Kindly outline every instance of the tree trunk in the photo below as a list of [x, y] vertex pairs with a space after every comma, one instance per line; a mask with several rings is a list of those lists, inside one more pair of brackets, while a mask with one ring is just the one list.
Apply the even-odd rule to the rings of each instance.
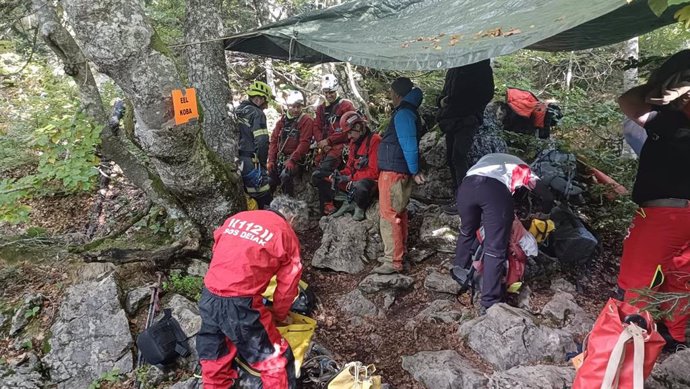
[[204, 142], [200, 123], [190, 122], [175, 127], [172, 109], [171, 91], [185, 87], [165, 46], [149, 23], [138, 0], [124, 0], [115, 2], [103, 0], [62, 0], [65, 11], [77, 39], [81, 44], [85, 55], [116, 83], [124, 92], [133, 105], [136, 122], [134, 133], [139, 143], [161, 178], [160, 184], [172, 193], [183, 207], [189, 217], [210, 237], [211, 231], [223, 221], [227, 214], [236, 210], [242, 203], [237, 195], [238, 177], [227, 172], [217, 156], [211, 153]]
[[97, 126], [103, 126], [100, 136], [102, 155], [118, 164], [127, 178], [135, 185], [144, 191], [151, 200], [166, 208], [169, 215], [174, 218], [185, 219], [186, 215], [174, 198], [160, 185], [156, 184], [161, 181], [157, 175], [148, 170], [140, 158], [131, 152], [136, 147], [126, 138], [117, 132], [117, 126], [110, 126], [106, 124], [107, 115], [104, 110], [101, 97], [88, 62], [81, 49], [64, 26], [52, 3], [46, 0], [32, 0], [32, 10], [35, 14], [39, 25], [41, 36], [47, 45], [58, 57], [64, 65], [65, 72], [73, 78], [79, 90], [82, 108]]
[[228, 112], [228, 103], [232, 102], [231, 90], [229, 86], [224, 46], [222, 41], [207, 42], [223, 35], [223, 24], [218, 11], [223, 0], [188, 0], [185, 27], [185, 37], [187, 42], [206, 42], [200, 44], [192, 44], [185, 47], [187, 62], [188, 73], [191, 84], [197, 91], [197, 95], [203, 111], [202, 128], [204, 141], [213, 152], [217, 154], [227, 167], [234, 166], [234, 160], [237, 155], [237, 141], [235, 131], [235, 126]]
[[[639, 81], [638, 72], [638, 67], [635, 66], [623, 71], [623, 91], [627, 91], [637, 85]], [[639, 56], [639, 38], [635, 37], [625, 42], [625, 56], [626, 62], [636, 61]], [[637, 156], [628, 143], [623, 138], [621, 148], [621, 157], [636, 159]]]

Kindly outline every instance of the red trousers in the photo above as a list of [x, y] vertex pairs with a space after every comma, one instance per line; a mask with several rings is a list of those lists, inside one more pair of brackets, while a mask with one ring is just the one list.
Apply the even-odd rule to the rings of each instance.
[[408, 231], [408, 214], [406, 209], [411, 195], [413, 180], [412, 176], [405, 174], [387, 171], [382, 171], [379, 176], [378, 185], [379, 192], [380, 222], [380, 231], [384, 247], [384, 260], [392, 262], [396, 266], [401, 267], [406, 250]]
[[288, 343], [280, 334], [274, 324], [272, 315], [263, 304], [261, 296], [247, 297], [219, 297], [204, 288], [199, 305], [202, 321], [202, 325], [197, 337], [197, 349], [202, 370], [202, 380], [205, 389], [229, 389], [239, 375], [232, 365], [237, 353], [253, 369], [261, 373], [261, 380], [264, 388], [287, 389], [296, 387], [294, 365]]
[[[690, 208], [672, 208], [651, 207], [640, 209], [632, 221], [627, 238], [625, 239], [618, 280], [619, 287], [625, 290], [625, 300], [628, 301], [638, 296], [634, 289], [652, 288], [660, 292], [683, 293], [690, 294], [690, 214]], [[678, 312], [690, 301], [690, 295], [687, 299], [681, 301], [674, 314], [663, 321], [672, 337], [679, 342], [684, 342], [686, 327], [690, 314]], [[638, 303], [639, 308], [644, 307], [645, 303]], [[665, 309], [670, 307], [661, 305]]]

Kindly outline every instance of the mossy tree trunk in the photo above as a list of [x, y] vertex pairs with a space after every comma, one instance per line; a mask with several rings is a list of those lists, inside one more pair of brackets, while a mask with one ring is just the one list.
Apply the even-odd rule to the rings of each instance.
[[[134, 110], [134, 136], [160, 178], [159, 184], [173, 195], [188, 216], [208, 238], [212, 230], [219, 225], [227, 215], [239, 209], [243, 204], [238, 177], [227, 169], [219, 156], [209, 149], [204, 139], [201, 122], [190, 122], [176, 127], [173, 117], [171, 91], [189, 86], [178, 72], [168, 53], [168, 48], [163, 44], [150, 24], [138, 0], [109, 1], [105, 0], [61, 0], [66, 16], [85, 55], [97, 66], [100, 71], [113, 79], [132, 103]], [[203, 89], [208, 87], [203, 79], [196, 88]], [[205, 98], [201, 103], [203, 113], [205, 109]]]

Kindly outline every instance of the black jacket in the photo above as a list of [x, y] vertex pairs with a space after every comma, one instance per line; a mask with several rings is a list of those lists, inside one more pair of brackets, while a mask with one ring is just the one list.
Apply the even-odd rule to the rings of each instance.
[[[481, 117], [486, 106], [492, 99], [494, 95], [494, 87], [493, 72], [490, 64], [490, 60], [484, 60], [476, 63], [459, 67], [448, 69], [446, 75], [443, 90], [437, 102], [439, 109], [438, 116], [438, 120], [455, 118], [474, 115]], [[445, 107], [441, 107], [441, 100], [447, 96]]]

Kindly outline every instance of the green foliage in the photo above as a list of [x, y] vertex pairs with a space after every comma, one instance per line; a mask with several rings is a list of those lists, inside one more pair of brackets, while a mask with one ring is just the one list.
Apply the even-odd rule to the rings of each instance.
[[110, 383], [119, 382], [121, 379], [121, 373], [118, 368], [114, 368], [113, 370], [103, 373], [99, 378], [95, 380], [89, 385], [88, 389], [100, 389], [102, 384], [106, 383]]
[[39, 306], [34, 306], [31, 308], [26, 312], [25, 311], [24, 317], [27, 319], [33, 318], [33, 317], [37, 316], [40, 311], [41, 307]]
[[163, 283], [163, 288], [166, 292], [170, 292], [180, 294], [194, 301], [198, 301], [201, 296], [201, 292], [203, 285], [203, 277], [194, 276], [188, 275], [172, 274], [169, 280]]
[[[0, 140], [0, 159], [7, 168], [2, 169], [5, 173], [0, 180], [0, 222], [18, 223], [27, 220], [30, 210], [22, 201], [34, 197], [50, 195], [55, 193], [68, 194], [91, 190], [99, 171], [94, 167], [100, 162], [94, 151], [99, 143], [100, 129], [93, 125], [79, 107], [79, 101], [74, 87], [56, 78], [50, 70], [42, 67], [32, 66], [22, 76], [21, 81], [30, 86], [9, 103], [7, 122], [0, 121], [0, 132], [5, 124], [7, 136]], [[8, 169], [26, 169], [16, 177]]]

